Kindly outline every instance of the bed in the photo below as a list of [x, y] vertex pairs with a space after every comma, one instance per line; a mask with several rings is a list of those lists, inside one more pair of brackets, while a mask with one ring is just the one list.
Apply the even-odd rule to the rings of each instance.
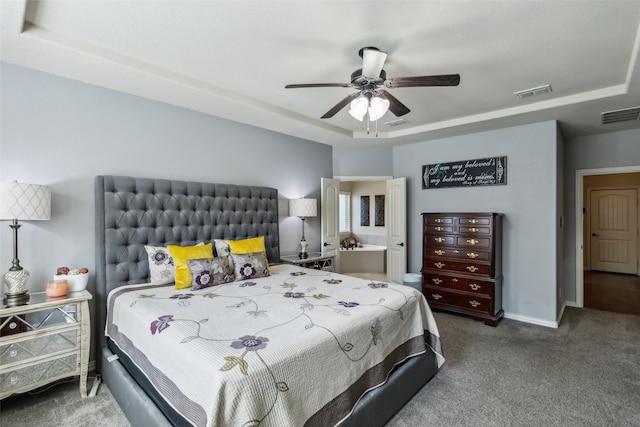
[[[96, 358], [96, 368], [132, 424], [138, 425], [353, 426], [382, 426], [432, 377], [444, 361], [435, 320], [421, 294], [409, 287], [371, 281], [279, 263], [278, 192], [274, 188], [99, 175], [95, 180], [96, 222], [96, 311], [94, 324], [100, 353]], [[174, 283], [158, 282], [149, 249], [169, 246], [194, 247], [212, 242], [245, 241], [258, 237], [263, 241], [266, 266], [247, 273], [239, 269], [248, 255], [233, 255], [237, 273], [233, 280], [214, 285], [175, 290]]]

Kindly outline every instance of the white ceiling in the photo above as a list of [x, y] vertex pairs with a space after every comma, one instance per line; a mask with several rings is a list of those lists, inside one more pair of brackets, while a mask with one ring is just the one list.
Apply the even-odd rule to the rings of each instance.
[[[640, 128], [640, 120], [601, 126], [601, 112], [640, 106], [640, 1], [223, 1], [1, 0], [0, 5], [1, 42], [0, 60], [18, 65], [330, 145], [394, 145], [555, 119], [559, 120], [564, 137]], [[397, 118], [389, 112], [378, 123], [379, 137], [365, 134], [366, 124], [353, 119], [345, 108], [329, 120], [319, 117], [354, 90], [346, 88], [284, 89], [288, 83], [349, 83], [351, 73], [361, 66], [358, 49], [373, 45], [389, 53], [384, 69], [389, 77], [460, 73], [462, 82], [456, 87], [428, 87], [388, 89], [412, 111], [403, 117], [410, 123], [394, 127], [383, 124]], [[513, 92], [550, 83], [551, 93], [519, 100]]]

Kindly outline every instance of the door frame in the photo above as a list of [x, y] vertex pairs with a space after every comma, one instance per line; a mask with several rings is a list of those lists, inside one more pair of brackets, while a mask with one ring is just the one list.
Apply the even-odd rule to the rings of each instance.
[[575, 207], [575, 233], [576, 247], [575, 251], [576, 263], [575, 270], [576, 282], [576, 296], [575, 307], [584, 307], [584, 244], [583, 240], [584, 230], [584, 218], [583, 211], [584, 203], [583, 196], [584, 186], [583, 177], [593, 175], [606, 175], [611, 174], [640, 172], [640, 166], [627, 166], [625, 167], [612, 167], [593, 169], [586, 169], [576, 170], [575, 183], [575, 198], [576, 202]]

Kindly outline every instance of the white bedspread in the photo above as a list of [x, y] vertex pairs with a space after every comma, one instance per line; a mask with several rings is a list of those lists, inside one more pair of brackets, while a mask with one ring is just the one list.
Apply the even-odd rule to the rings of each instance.
[[422, 294], [411, 287], [382, 283], [288, 265], [271, 266], [272, 276], [248, 281], [239, 281], [196, 291], [176, 290], [171, 286], [136, 285], [118, 288], [109, 295], [106, 334], [126, 353], [170, 404], [195, 426], [273, 426], [334, 425], [348, 415], [364, 391], [384, 383], [391, 368], [407, 358], [424, 352], [427, 345], [437, 352], [438, 367], [444, 362], [439, 347], [439, 333], [431, 312]]

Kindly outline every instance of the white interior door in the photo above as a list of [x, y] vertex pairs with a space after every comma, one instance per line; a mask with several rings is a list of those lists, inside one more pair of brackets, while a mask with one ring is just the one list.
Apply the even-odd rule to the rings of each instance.
[[340, 243], [339, 228], [339, 203], [340, 181], [335, 179], [327, 178], [322, 177], [321, 180], [321, 233], [322, 245], [321, 249], [323, 255], [334, 255], [334, 271], [340, 272], [339, 255]]
[[636, 189], [617, 189], [613, 190], [590, 190], [590, 220], [591, 266], [592, 270], [632, 274], [638, 274], [638, 195]]
[[396, 283], [402, 283], [407, 267], [406, 242], [406, 179], [404, 177], [387, 180], [385, 211], [387, 218], [387, 280]]

